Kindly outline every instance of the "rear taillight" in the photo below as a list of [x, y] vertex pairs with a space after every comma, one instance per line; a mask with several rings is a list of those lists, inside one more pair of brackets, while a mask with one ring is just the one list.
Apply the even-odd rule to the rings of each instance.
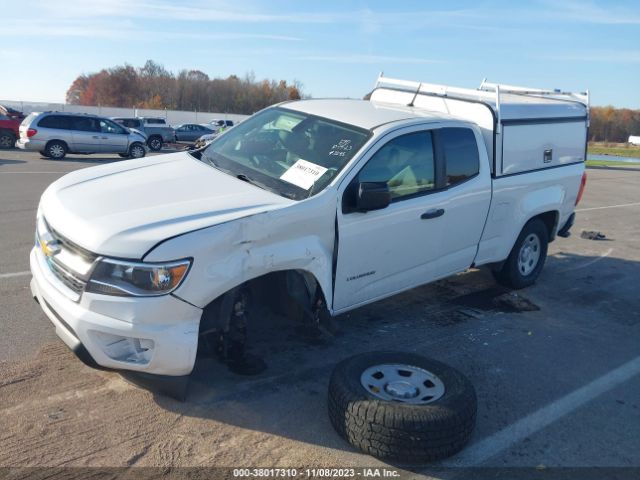
[[37, 134], [37, 130], [33, 128], [29, 128], [26, 133], [27, 133], [27, 137], [32, 137]]
[[583, 195], [586, 184], [587, 176], [586, 172], [584, 172], [582, 177], [581, 182], [580, 188], [576, 199], [575, 205], [577, 206], [579, 202], [580, 202]]

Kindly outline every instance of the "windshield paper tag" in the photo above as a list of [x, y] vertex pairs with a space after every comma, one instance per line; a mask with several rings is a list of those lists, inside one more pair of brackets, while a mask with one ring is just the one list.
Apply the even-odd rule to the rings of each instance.
[[325, 168], [305, 160], [299, 159], [296, 163], [285, 172], [285, 173], [279, 178], [306, 190], [310, 189], [315, 182], [328, 170]]

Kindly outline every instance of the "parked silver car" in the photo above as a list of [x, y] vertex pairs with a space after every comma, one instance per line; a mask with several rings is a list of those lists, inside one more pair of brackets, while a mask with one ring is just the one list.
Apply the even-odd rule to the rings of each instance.
[[67, 153], [80, 153], [84, 154], [101, 153], [116, 153], [123, 157], [139, 158], [146, 156], [146, 144], [147, 138], [141, 132], [131, 131], [109, 119], [92, 115], [60, 112], [50, 112], [38, 113], [34, 112], [25, 118], [19, 128], [20, 137], [16, 145], [20, 149], [39, 151], [43, 156], [55, 159], [63, 159]]
[[202, 125], [196, 124], [182, 124], [174, 127], [177, 141], [188, 142], [194, 142], [203, 135], [208, 134], [215, 133], [214, 129]]

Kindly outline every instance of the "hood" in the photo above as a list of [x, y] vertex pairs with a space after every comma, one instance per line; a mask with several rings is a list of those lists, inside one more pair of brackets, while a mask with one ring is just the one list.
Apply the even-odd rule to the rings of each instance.
[[41, 198], [40, 210], [51, 228], [81, 247], [98, 254], [126, 258], [140, 258], [160, 241], [191, 231], [285, 206], [295, 202], [228, 175], [200, 161], [185, 152], [125, 161], [80, 170], [66, 175], [49, 186]]
[[142, 138], [147, 139], [147, 137], [146, 133], [143, 132], [134, 128], [129, 128], [129, 130], [131, 133], [140, 135]]

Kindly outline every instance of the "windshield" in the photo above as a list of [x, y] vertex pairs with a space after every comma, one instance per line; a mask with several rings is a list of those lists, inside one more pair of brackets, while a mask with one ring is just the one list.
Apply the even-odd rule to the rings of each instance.
[[370, 132], [360, 128], [307, 114], [282, 108], [271, 108], [257, 114], [221, 135], [203, 151], [201, 159], [229, 173], [286, 197], [298, 200], [310, 197], [325, 188], [369, 138]]

